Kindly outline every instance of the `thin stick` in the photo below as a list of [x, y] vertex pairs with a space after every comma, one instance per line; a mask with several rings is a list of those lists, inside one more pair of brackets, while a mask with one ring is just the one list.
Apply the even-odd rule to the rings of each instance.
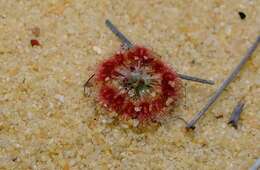
[[238, 121], [240, 117], [240, 115], [243, 110], [245, 104], [244, 101], [240, 101], [240, 103], [239, 101], [233, 110], [230, 118], [228, 124], [231, 124], [236, 130], [238, 126]]
[[254, 165], [248, 170], [259, 170], [260, 166], [260, 158], [259, 158], [255, 161]]
[[186, 125], [187, 125], [187, 121], [181, 117], [179, 116], [175, 116], [173, 117], [174, 119], [172, 120], [180, 120]]
[[86, 88], [88, 85], [90, 81], [95, 75], [96, 74], [92, 74], [86, 82], [85, 82], [83, 86], [84, 88], [84, 94], [86, 94], [85, 91], [86, 93]]
[[228, 79], [225, 79], [221, 85], [216, 91], [214, 95], [210, 98], [206, 104], [202, 109], [202, 110], [197, 113], [188, 124], [186, 128], [194, 128], [194, 126], [196, 123], [205, 113], [210, 107], [214, 103], [224, 90], [237, 75], [241, 69], [250, 58], [251, 57], [253, 53], [256, 49], [260, 41], [260, 36], [258, 36], [256, 40], [252, 46], [249, 49], [238, 65], [235, 68], [227, 78]]
[[116, 26], [114, 26], [110, 20], [106, 20], [105, 23], [110, 30], [119, 38], [121, 42], [127, 46], [128, 48], [132, 48], [133, 46], [133, 44], [125, 37], [127, 36], [125, 36], [118, 30]]
[[214, 81], [211, 80], [207, 80], [196, 77], [191, 76], [178, 73], [179, 77], [182, 79], [196, 82], [205, 84], [214, 85]]
[[[106, 20], [105, 23], [110, 30], [116, 35], [123, 44], [125, 46], [129, 49], [133, 47], [133, 45], [126, 37], [122, 32], [120, 32], [116, 26], [112, 24], [113, 23], [109, 20]], [[179, 75], [181, 79], [197, 82], [205, 84], [209, 84], [212, 85], [215, 83], [211, 80], [207, 80], [199, 78], [186, 75], [182, 74], [177, 73], [179, 74], [177, 75]]]

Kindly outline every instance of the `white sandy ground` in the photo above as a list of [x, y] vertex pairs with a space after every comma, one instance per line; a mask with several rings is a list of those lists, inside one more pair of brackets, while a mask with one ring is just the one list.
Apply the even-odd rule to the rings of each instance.
[[[6, 170], [15, 169], [33, 169], [38, 170], [61, 169], [65, 170], [90, 169], [201, 169], [209, 170], [213, 169], [242, 170], [248, 169], [260, 155], [260, 48], [255, 52], [252, 58], [236, 79], [207, 114], [198, 123], [195, 132], [186, 132], [182, 122], [174, 120], [174, 115], [179, 115], [188, 121], [204, 105], [208, 98], [220, 84], [239, 61], [255, 38], [260, 32], [260, 0], [147, 0], [29, 0], [0, 0], [0, 169]], [[110, 31], [105, 27], [104, 20], [110, 18], [132, 41], [149, 47], [162, 55], [162, 59], [179, 72], [211, 79], [216, 81], [216, 85], [211, 86], [188, 82], [183, 82], [186, 87], [186, 97], [172, 113], [172, 115], [163, 120], [159, 126], [155, 124], [141, 129], [132, 128], [135, 121], [118, 121], [112, 118], [113, 114], [102, 109], [95, 101], [95, 96], [83, 97], [83, 83], [95, 70], [97, 64], [119, 49], [120, 43]], [[237, 130], [227, 125], [232, 109], [241, 97], [247, 102]], [[42, 45], [38, 47], [31, 47], [30, 40], [37, 38]], [[40, 27], [40, 37], [32, 35], [31, 28]], [[237, 11], [242, 11], [247, 15], [245, 20], [240, 19]], [[223, 114], [223, 118], [215, 118]]]

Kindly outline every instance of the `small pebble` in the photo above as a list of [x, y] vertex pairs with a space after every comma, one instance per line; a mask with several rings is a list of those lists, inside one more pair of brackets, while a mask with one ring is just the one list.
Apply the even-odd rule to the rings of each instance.
[[62, 103], [64, 103], [65, 99], [65, 97], [61, 95], [57, 95], [54, 97]]
[[38, 40], [34, 39], [31, 40], [31, 45], [32, 47], [36, 46], [40, 46], [40, 44]]
[[242, 11], [238, 12], [239, 15], [242, 20], [244, 20], [246, 18], [246, 14], [243, 12]]
[[16, 157], [11, 160], [14, 162], [17, 160], [17, 157]]
[[214, 116], [216, 117], [214, 118], [219, 119], [224, 117], [223, 114], [218, 114]]
[[102, 51], [99, 47], [95, 46], [94, 45], [93, 49], [97, 54], [101, 54], [102, 52]]

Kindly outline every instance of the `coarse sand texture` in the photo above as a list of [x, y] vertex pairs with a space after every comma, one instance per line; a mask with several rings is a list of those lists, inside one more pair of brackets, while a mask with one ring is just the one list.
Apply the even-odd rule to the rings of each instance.
[[[108, 169], [185, 170], [244, 170], [250, 168], [260, 155], [260, 47], [255, 51], [251, 59], [217, 101], [196, 125], [196, 130], [186, 131], [184, 122], [175, 117], [180, 117], [188, 121], [202, 108], [221, 83], [239, 62], [260, 32], [260, 0], [98, 0], [0, 0], [0, 170], [79, 170], [91, 169], [104, 170]], [[99, 85], [92, 79], [84, 95], [83, 86], [86, 81], [97, 69], [100, 64], [106, 61], [120, 49], [121, 43], [105, 24], [106, 19], [110, 20], [134, 43], [160, 54], [159, 60], [177, 72], [215, 81], [215, 85], [210, 85], [181, 80], [182, 97], [170, 112], [170, 114], [155, 122], [140, 126], [138, 119], [121, 119], [116, 111], [103, 108], [94, 89]], [[228, 124], [233, 108], [242, 99], [246, 103], [236, 129]]]

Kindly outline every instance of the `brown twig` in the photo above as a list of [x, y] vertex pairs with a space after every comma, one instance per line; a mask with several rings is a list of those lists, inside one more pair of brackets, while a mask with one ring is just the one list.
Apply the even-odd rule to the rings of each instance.
[[95, 75], [96, 74], [92, 74], [84, 84], [83, 86], [84, 90], [84, 94], [87, 94], [85, 92], [87, 91], [85, 90], [87, 86], [88, 86], [90, 81]]

